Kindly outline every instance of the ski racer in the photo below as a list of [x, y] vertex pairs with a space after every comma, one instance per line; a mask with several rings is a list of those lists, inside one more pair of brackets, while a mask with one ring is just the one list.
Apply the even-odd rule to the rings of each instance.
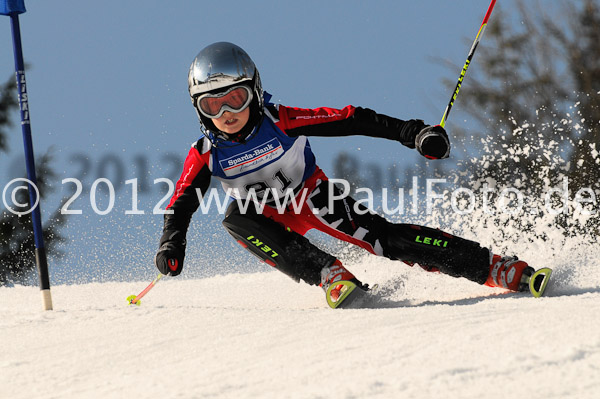
[[[449, 156], [450, 144], [444, 127], [427, 125], [419, 119], [401, 120], [359, 107], [302, 109], [270, 103], [271, 95], [263, 90], [258, 70], [248, 54], [233, 43], [219, 42], [210, 45], [199, 52], [190, 67], [188, 79], [190, 98], [199, 118], [202, 135], [190, 149], [167, 210], [173, 213], [165, 215], [163, 232], [155, 259], [156, 266], [162, 274], [173, 276], [181, 274], [184, 263], [187, 231], [192, 215], [201, 204], [198, 192], [206, 193], [213, 176], [235, 200], [230, 203], [222, 223], [236, 241], [264, 262], [297, 281], [319, 286], [326, 292], [329, 305], [336, 308], [347, 297], [343, 294], [348, 288], [368, 290], [339, 260], [315, 246], [304, 235], [309, 229], [317, 229], [339, 239], [356, 245], [375, 255], [419, 265], [426, 270], [469, 279], [475, 283], [517, 291], [525, 290], [534, 269], [516, 258], [496, 255], [478, 243], [433, 228], [409, 224], [394, 224], [366, 209], [350, 197], [341, 195], [341, 189], [332, 183], [318, 166], [308, 140], [310, 136], [330, 137], [365, 135], [399, 142], [430, 159], [443, 159]], [[249, 198], [266, 203], [263, 209], [251, 206], [242, 209], [239, 202]], [[274, 204], [299, 198], [300, 207], [287, 206], [282, 213]]]

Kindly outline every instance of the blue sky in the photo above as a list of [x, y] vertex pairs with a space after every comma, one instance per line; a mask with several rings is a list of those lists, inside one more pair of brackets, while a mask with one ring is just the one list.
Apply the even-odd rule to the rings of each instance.
[[[451, 92], [441, 84], [443, 78], [456, 79], [490, 2], [486, 0], [436, 1], [351, 1], [253, 2], [232, 0], [227, 2], [112, 0], [100, 2], [28, 0], [28, 12], [20, 16], [25, 59], [32, 67], [27, 72], [34, 146], [38, 157], [52, 147], [55, 168], [61, 178], [83, 177], [88, 186], [102, 174], [127, 180], [144, 170], [149, 180], [174, 173], [177, 166], [165, 161], [185, 157], [190, 144], [199, 136], [198, 122], [187, 93], [187, 70], [197, 52], [214, 41], [231, 41], [246, 49], [260, 70], [264, 88], [273, 94], [276, 102], [296, 107], [341, 107], [352, 104], [404, 119], [419, 118], [438, 124]], [[150, 214], [129, 219], [115, 214], [100, 218], [89, 212], [71, 217], [68, 234], [72, 240], [65, 263], [75, 270], [97, 261], [123, 265], [131, 251], [122, 246], [141, 241], [135, 263], [141, 269], [148, 268], [160, 233], [161, 217]], [[360, 137], [337, 139], [310, 139], [319, 164], [329, 174], [333, 171], [332, 158], [342, 150], [383, 167], [415, 163], [419, 155], [395, 143]], [[14, 177], [22, 152], [20, 128], [16, 123], [9, 138], [10, 154], [0, 154], [0, 188]], [[14, 74], [9, 18], [0, 18], [0, 80], [4, 81]], [[447, 127], [456, 122], [469, 127], [471, 122], [462, 113], [458, 99]], [[43, 211], [55, 208], [60, 196], [70, 194], [69, 186], [58, 186], [56, 198], [41, 206]], [[159, 190], [151, 187], [142, 197], [146, 207], [161, 198]], [[220, 225], [208, 222], [205, 229], [219, 241], [223, 237]], [[123, 194], [115, 209], [131, 207], [130, 196]], [[74, 208], [86, 209], [89, 199], [84, 195], [74, 203]], [[438, 62], [439, 58], [456, 65], [454, 69]], [[472, 69], [478, 68], [476, 54]]]

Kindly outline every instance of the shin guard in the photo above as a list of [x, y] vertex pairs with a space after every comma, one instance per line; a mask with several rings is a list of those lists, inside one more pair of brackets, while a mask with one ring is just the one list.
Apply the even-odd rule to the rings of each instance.
[[226, 229], [237, 241], [241, 245], [262, 261], [277, 269], [298, 282], [301, 279], [312, 285], [318, 285], [321, 281], [321, 270], [325, 267], [332, 265], [336, 258], [313, 245], [308, 239], [297, 233], [287, 229], [275, 221], [253, 211], [245, 214], [240, 213], [235, 201], [230, 207], [222, 223]]
[[417, 263], [426, 269], [437, 269], [441, 272], [456, 277], [463, 277], [480, 284], [485, 283], [489, 275], [490, 255], [489, 249], [481, 247], [478, 243], [448, 234], [440, 230], [421, 226], [405, 224], [388, 224], [386, 244], [384, 255], [392, 259], [396, 259], [412, 263]]

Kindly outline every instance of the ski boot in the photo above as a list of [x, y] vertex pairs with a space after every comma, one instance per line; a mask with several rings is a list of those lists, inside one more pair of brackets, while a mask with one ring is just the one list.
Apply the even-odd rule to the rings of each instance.
[[540, 297], [543, 293], [545, 289], [552, 271], [548, 268], [543, 268], [537, 271], [525, 262], [520, 260], [516, 257], [502, 257], [494, 254], [491, 260], [489, 275], [485, 285], [492, 287], [499, 287], [514, 291], [524, 292], [529, 291], [536, 297]]
[[349, 271], [345, 268], [338, 259], [330, 266], [324, 267], [321, 272], [321, 284], [319, 285], [325, 292], [328, 305], [332, 308], [341, 308], [348, 307], [359, 298], [363, 296], [369, 289], [367, 284], [363, 284]]

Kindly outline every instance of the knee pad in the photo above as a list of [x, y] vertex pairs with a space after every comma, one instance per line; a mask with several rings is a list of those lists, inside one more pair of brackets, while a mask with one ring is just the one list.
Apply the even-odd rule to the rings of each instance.
[[437, 269], [441, 272], [456, 277], [463, 277], [481, 284], [485, 282], [489, 274], [490, 254], [489, 249], [481, 247], [479, 243], [449, 234], [437, 229], [421, 226], [406, 224], [390, 224], [387, 229], [386, 246], [384, 250], [384, 255], [389, 258], [415, 263], [424, 266]]
[[261, 214], [257, 214], [251, 205], [246, 213], [242, 215], [235, 201], [227, 211], [223, 224], [225, 228], [236, 240], [241, 245], [262, 261], [282, 272], [298, 282], [301, 279], [312, 285], [318, 285], [320, 281], [320, 275], [322, 268], [332, 265], [336, 258], [314, 246], [310, 241], [301, 235], [286, 228], [273, 220]]

